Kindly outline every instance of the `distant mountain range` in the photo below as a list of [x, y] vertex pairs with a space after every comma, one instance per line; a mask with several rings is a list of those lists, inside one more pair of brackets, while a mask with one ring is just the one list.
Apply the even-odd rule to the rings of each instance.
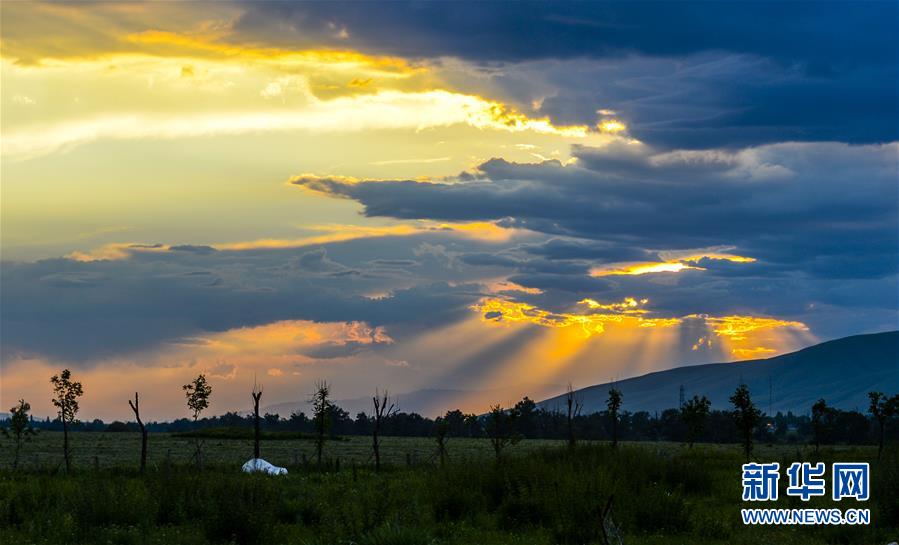
[[[876, 390], [891, 394], [899, 393], [899, 331], [852, 336], [815, 345], [796, 352], [766, 359], [686, 366], [619, 381], [613, 385], [623, 393], [623, 409], [633, 412], [643, 410], [652, 412], [678, 407], [681, 385], [686, 398], [703, 394], [711, 401], [713, 410], [730, 408], [729, 397], [740, 383], [746, 383], [757, 406], [765, 412], [790, 411], [799, 414], [809, 413], [812, 403], [823, 397], [830, 406], [846, 410], [856, 409], [865, 413], [868, 407], [867, 392]], [[611, 382], [577, 390], [576, 394], [583, 405], [582, 412], [589, 413], [604, 410]], [[541, 401], [538, 406], [553, 410], [564, 406], [564, 395]]]

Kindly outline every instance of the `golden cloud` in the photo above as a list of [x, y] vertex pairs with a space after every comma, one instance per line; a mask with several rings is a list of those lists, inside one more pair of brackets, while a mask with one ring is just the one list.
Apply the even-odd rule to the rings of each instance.
[[[481, 314], [483, 321], [495, 323], [528, 323], [551, 328], [566, 328], [574, 326], [580, 327], [585, 338], [604, 333], [606, 324], [624, 322], [638, 326], [647, 320], [635, 313], [637, 305], [647, 302], [644, 298], [641, 303], [631, 298], [616, 303], [602, 304], [588, 298], [581, 302], [592, 308], [613, 311], [608, 313], [594, 313], [584, 314], [547, 311], [525, 303], [498, 298], [485, 298], [470, 308]], [[653, 320], [650, 327], [666, 327], [674, 324], [670, 320], [664, 321]]]
[[808, 327], [804, 323], [796, 321], [790, 321], [771, 318], [741, 315], [734, 315], [719, 317], [715, 317], [703, 314], [692, 314], [684, 317], [691, 319], [699, 319], [711, 326], [712, 330], [716, 335], [729, 338], [734, 341], [746, 340], [749, 333], [782, 328], [793, 328], [803, 331], [808, 331]]
[[777, 353], [778, 349], [769, 346], [782, 344], [779, 332], [785, 330], [808, 332], [808, 327], [802, 322], [747, 315], [732, 315], [717, 317], [704, 314], [693, 314], [681, 317], [648, 317], [649, 311], [642, 307], [648, 303], [648, 299], [627, 298], [619, 302], [601, 303], [591, 299], [585, 299], [579, 302], [592, 310], [606, 311], [597, 313], [551, 312], [526, 303], [493, 297], [484, 299], [470, 308], [481, 314], [482, 321], [497, 324], [527, 323], [549, 328], [580, 327], [585, 338], [604, 333], [607, 324], [614, 324], [618, 327], [647, 328], [670, 328], [682, 325], [685, 320], [700, 320], [709, 328], [710, 334], [702, 337], [691, 347], [694, 351], [712, 348], [714, 344], [713, 337], [723, 341], [728, 352], [739, 358], [757, 357]]
[[296, 130], [303, 131], [350, 132], [385, 129], [402, 129], [417, 130], [464, 125], [483, 130], [545, 134], [571, 138], [585, 138], [590, 134], [587, 126], [555, 126], [546, 118], [534, 119], [510, 110], [502, 104], [477, 96], [442, 90], [411, 92], [382, 90], [372, 94], [344, 96], [323, 100], [308, 95], [306, 104], [289, 109], [173, 115], [114, 114], [7, 131], [2, 142], [2, 155], [30, 158], [98, 140], [167, 139]]
[[703, 259], [708, 259], [728, 261], [734, 263], [748, 263], [755, 262], [755, 258], [722, 253], [708, 252], [706, 253], [689, 253], [676, 258], [672, 258], [662, 262], [635, 262], [611, 264], [592, 268], [590, 274], [595, 277], [621, 275], [641, 275], [645, 274], [677, 272], [685, 270], [706, 270], [695, 263]]
[[[267, 249], [299, 248], [366, 238], [408, 236], [432, 233], [447, 233], [470, 239], [495, 243], [506, 242], [517, 236], [521, 236], [529, 232], [524, 230], [505, 228], [490, 222], [444, 223], [423, 220], [413, 223], [399, 224], [383, 226], [369, 226], [336, 224], [307, 226], [302, 229], [323, 233], [295, 238], [272, 238], [210, 244], [211, 248], [223, 251], [239, 251]], [[127, 259], [137, 253], [152, 253], [173, 251], [172, 245], [164, 244], [147, 244], [126, 242], [106, 244], [88, 252], [76, 251], [66, 254], [67, 259], [84, 262]]]

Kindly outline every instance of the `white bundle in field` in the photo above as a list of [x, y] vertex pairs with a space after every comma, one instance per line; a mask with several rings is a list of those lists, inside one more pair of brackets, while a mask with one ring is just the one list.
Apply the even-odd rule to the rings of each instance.
[[288, 473], [286, 468], [275, 466], [268, 462], [262, 459], [255, 458], [246, 462], [242, 467], [242, 471], [246, 473], [252, 473], [259, 472], [271, 475], [283, 475]]

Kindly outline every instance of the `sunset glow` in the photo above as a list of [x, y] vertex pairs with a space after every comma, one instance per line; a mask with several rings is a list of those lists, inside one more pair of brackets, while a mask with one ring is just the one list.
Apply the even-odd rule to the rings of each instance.
[[[690, 40], [640, 14], [614, 17], [591, 6], [535, 5], [524, 10], [487, 2], [463, 18], [452, 4], [426, 3], [410, 11], [397, 4], [175, 2], [149, 3], [3, 2], [0, 59], [2, 131], [0, 412], [24, 396], [40, 418], [50, 414], [48, 379], [66, 367], [86, 383], [84, 417], [130, 418], [125, 401], [139, 387], [155, 420], [185, 416], [180, 386], [203, 371], [216, 388], [215, 411], [246, 410], [248, 386], [264, 379], [271, 404], [298, 400], [319, 380], [330, 380], [337, 399], [368, 398], [376, 387], [400, 393], [437, 389], [460, 391], [458, 403], [475, 412], [488, 409], [491, 394], [549, 396], [570, 382], [584, 386], [685, 365], [768, 358], [842, 336], [895, 329], [897, 272], [897, 139], [892, 106], [872, 82], [896, 80], [879, 62], [853, 63], [819, 41], [786, 44], [789, 55], [721, 33], [696, 32]], [[836, 105], [807, 97], [851, 97]]]
[[[505, 299], [487, 298], [471, 308], [481, 314], [483, 322], [497, 324], [525, 323], [550, 328], [571, 328], [578, 326], [584, 339], [605, 333], [608, 325], [613, 323], [615, 328], [669, 328], [681, 326], [686, 321], [700, 323], [710, 334], [702, 337], [690, 347], [694, 351], [713, 347], [715, 339], [725, 344], [731, 356], [738, 360], [774, 354], [780, 350], [775, 347], [782, 344], [779, 330], [785, 329], [803, 333], [809, 332], [807, 326], [801, 322], [781, 320], [763, 317], [734, 315], [720, 317], [693, 314], [680, 317], [649, 317], [650, 311], [640, 307], [649, 303], [648, 299], [627, 298], [622, 302], [603, 304], [589, 298], [580, 302], [592, 310], [611, 311], [606, 313], [571, 313], [546, 311], [528, 304]], [[775, 346], [764, 346], [766, 342]]]
[[598, 267], [591, 269], [591, 275], [596, 276], [631, 275], [637, 275], [672, 272], [679, 272], [685, 270], [705, 270], [703, 267], [691, 264], [703, 259], [720, 260], [735, 263], [751, 263], [756, 262], [755, 258], [717, 253], [701, 253], [687, 255], [661, 263], [637, 263], [614, 266]]

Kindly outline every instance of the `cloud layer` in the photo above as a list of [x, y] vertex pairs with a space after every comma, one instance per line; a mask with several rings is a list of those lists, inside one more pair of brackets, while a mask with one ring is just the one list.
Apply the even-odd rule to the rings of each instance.
[[[462, 255], [462, 262], [475, 266], [514, 268], [509, 280], [526, 287], [572, 294], [554, 300], [557, 309], [585, 294], [600, 293], [609, 297], [648, 296], [658, 308], [685, 314], [751, 308], [767, 314], [803, 314], [822, 304], [874, 308], [872, 324], [888, 325], [897, 301], [880, 295], [895, 292], [899, 239], [899, 192], [895, 183], [898, 145], [855, 146], [836, 143], [786, 143], [731, 151], [717, 150], [656, 152], [641, 143], [576, 149], [577, 164], [564, 166], [554, 161], [519, 165], [495, 158], [453, 181], [374, 180], [349, 182], [339, 179], [298, 176], [291, 183], [330, 196], [358, 200], [367, 216], [454, 221], [495, 221], [502, 225], [544, 233], [547, 241], [517, 245], [499, 253]], [[677, 280], [659, 282], [660, 276]]]
[[833, 337], [897, 328], [899, 284], [899, 52], [896, 3], [469, 3], [343, 3], [246, 2], [138, 4], [6, 3], [2, 3], [3, 167], [0, 357], [3, 396], [44, 398], [49, 372], [66, 364], [100, 385], [114, 415], [135, 381], [166, 394], [159, 411], [180, 398], [179, 383], [206, 370], [225, 394], [224, 410], [244, 405], [243, 383], [264, 374], [276, 396], [294, 396], [317, 377], [336, 380], [344, 398], [368, 394], [374, 383], [400, 390], [439, 386], [477, 389], [514, 386], [533, 396], [570, 381], [593, 383], [681, 364], [767, 356]]

